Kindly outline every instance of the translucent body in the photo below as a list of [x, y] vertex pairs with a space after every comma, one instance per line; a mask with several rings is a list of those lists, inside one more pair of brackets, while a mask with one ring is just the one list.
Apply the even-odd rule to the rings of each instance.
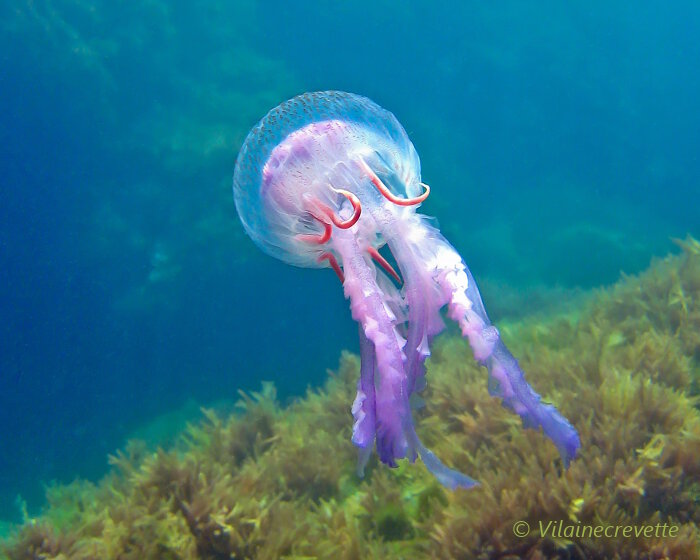
[[[309, 196], [313, 196], [342, 215], [347, 200], [329, 187], [339, 186], [368, 200], [375, 199], [379, 205], [382, 201], [367, 182], [367, 177], [357, 165], [358, 155], [371, 166], [395, 194], [411, 198], [421, 192], [419, 157], [404, 130], [393, 115], [366, 98], [343, 92], [317, 92], [304, 94], [283, 103], [271, 111], [250, 131], [239, 154], [234, 175], [234, 196], [239, 215], [248, 233], [260, 248], [270, 255], [294, 265], [311, 267], [328, 266], [317, 261], [323, 249], [298, 241], [297, 236], [315, 233], [319, 228], [309, 213]], [[378, 237], [374, 246], [381, 245]]]
[[[477, 483], [471, 478], [447, 467], [419, 441], [412, 419], [410, 398], [425, 387], [425, 360], [430, 354], [431, 339], [445, 328], [440, 311], [446, 307], [448, 317], [457, 322], [477, 361], [489, 369], [489, 391], [522, 418], [525, 427], [542, 428], [557, 446], [566, 465], [581, 445], [574, 427], [551, 405], [542, 403], [489, 320], [474, 279], [461, 257], [426, 217], [414, 212], [430, 191], [420, 180], [419, 156], [395, 117], [366, 98], [342, 92], [322, 92], [301, 95], [270, 111], [248, 136], [240, 152], [234, 175], [234, 199], [247, 234], [267, 253], [291, 264], [308, 267], [331, 266], [341, 280], [354, 319], [360, 324], [361, 372], [352, 412], [355, 420], [352, 441], [360, 450], [360, 474], [375, 445], [381, 462], [396, 467], [396, 459], [421, 457], [427, 468], [448, 488], [469, 487]], [[375, 249], [386, 243], [399, 266], [400, 276]]]

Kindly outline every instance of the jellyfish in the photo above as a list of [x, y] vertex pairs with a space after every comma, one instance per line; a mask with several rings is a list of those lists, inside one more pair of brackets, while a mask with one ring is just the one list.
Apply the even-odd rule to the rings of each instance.
[[[477, 481], [443, 464], [418, 438], [411, 411], [426, 385], [426, 363], [432, 339], [445, 328], [443, 313], [458, 324], [477, 361], [489, 370], [489, 394], [500, 398], [503, 405], [519, 415], [525, 427], [540, 429], [554, 442], [566, 467], [581, 445], [576, 430], [551, 404], [545, 404], [525, 379], [522, 370], [501, 339], [498, 329], [491, 324], [473, 276], [462, 258], [427, 216], [415, 212], [431, 191], [421, 180], [419, 155], [395, 116], [366, 97], [338, 91], [305, 93], [276, 106], [249, 132], [239, 152], [233, 178], [234, 201], [245, 231], [262, 251], [294, 266], [332, 269], [340, 280], [354, 320], [359, 324], [361, 364], [356, 397], [351, 409], [354, 420], [351, 442], [359, 448], [358, 472], [361, 477], [374, 447], [382, 463], [395, 468], [398, 459], [421, 460], [439, 482], [450, 489], [473, 487]], [[397, 270], [384, 255], [392, 254]]]

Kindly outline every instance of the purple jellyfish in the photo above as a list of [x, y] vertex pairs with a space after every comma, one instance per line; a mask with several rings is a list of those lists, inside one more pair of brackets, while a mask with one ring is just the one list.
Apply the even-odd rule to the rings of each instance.
[[[272, 109], [249, 133], [238, 155], [233, 182], [235, 204], [246, 232], [263, 251], [290, 264], [305, 267], [331, 267], [339, 277], [354, 318], [360, 325], [361, 371], [352, 412], [354, 419], [352, 441], [359, 449], [358, 471], [361, 477], [375, 443], [380, 460], [393, 468], [398, 458], [421, 459], [432, 474], [447, 488], [470, 487], [478, 482], [444, 465], [417, 437], [411, 414], [411, 397], [426, 387], [424, 362], [430, 354], [430, 340], [445, 328], [440, 310], [446, 306], [447, 316], [457, 322], [477, 361], [488, 368], [490, 394], [501, 398], [504, 405], [520, 415], [526, 427], [541, 428], [557, 447], [566, 466], [576, 454], [581, 442], [575, 429], [552, 405], [542, 403], [488, 318], [476, 284], [465, 262], [427, 217], [414, 212], [429, 193], [429, 187], [421, 181], [419, 156], [396, 117], [367, 98], [339, 91], [304, 93]], [[398, 274], [378, 250], [386, 244], [399, 268]]]

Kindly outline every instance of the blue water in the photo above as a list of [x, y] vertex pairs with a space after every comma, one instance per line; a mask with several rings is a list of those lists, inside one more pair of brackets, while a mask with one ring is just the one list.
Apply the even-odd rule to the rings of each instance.
[[[283, 401], [321, 383], [344, 349], [356, 350], [356, 329], [333, 272], [290, 268], [260, 253], [244, 235], [231, 198], [231, 178], [237, 150], [250, 127], [274, 105], [302, 91], [339, 89], [364, 94], [398, 115], [422, 158], [423, 178], [434, 189], [423, 210], [434, 216], [482, 284], [491, 314], [516, 316], [565, 303], [566, 294], [614, 282], [622, 272], [635, 273], [672, 248], [670, 237], [700, 236], [699, 182], [700, 8], [696, 2], [543, 2], [455, 3], [383, 2], [173, 2], [125, 3], [65, 0], [5, 3], [0, 12], [0, 519], [18, 519], [17, 495], [35, 510], [42, 502], [44, 483], [100, 476], [107, 469], [107, 455], [148, 422], [193, 401], [208, 406], [273, 380]], [[534, 303], [526, 294], [545, 293]]]

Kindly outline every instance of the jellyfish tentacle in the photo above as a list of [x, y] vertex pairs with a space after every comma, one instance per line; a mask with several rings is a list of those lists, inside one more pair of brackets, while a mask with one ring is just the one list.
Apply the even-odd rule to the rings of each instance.
[[340, 266], [336, 258], [331, 252], [325, 252], [318, 257], [318, 262], [323, 262], [324, 260], [328, 260], [331, 267], [338, 277], [342, 285], [345, 280], [343, 271]]
[[401, 278], [396, 271], [384, 257], [379, 253], [377, 249], [372, 246], [370, 246], [367, 250], [371, 257], [391, 276], [395, 279], [397, 283], [401, 284], [402, 282]]
[[412, 423], [409, 401], [405, 385], [403, 346], [405, 342], [397, 330], [397, 319], [385, 300], [385, 296], [377, 283], [375, 268], [368, 259], [364, 244], [351, 232], [338, 230], [333, 238], [333, 247], [340, 255], [344, 264], [345, 280], [343, 285], [345, 294], [349, 300], [353, 318], [359, 322], [367, 339], [371, 342], [374, 348], [376, 447], [381, 461], [392, 467], [396, 467], [396, 460], [408, 456], [413, 460], [415, 455], [407, 439], [405, 426]]
[[[340, 229], [347, 229], [351, 227], [356, 223], [360, 216], [361, 210], [361, 204], [358, 197], [351, 192], [340, 189], [332, 189], [336, 192], [346, 197], [351, 203], [353, 207], [353, 215], [347, 220], [340, 220], [334, 212], [326, 205], [317, 200], [313, 200], [313, 204], [322, 210], [325, 215]], [[326, 243], [330, 240], [332, 233], [332, 228], [331, 224], [320, 218], [314, 209], [310, 209], [309, 212], [313, 217], [317, 221], [325, 228], [323, 234], [297, 234], [296, 239], [308, 243], [321, 245]], [[335, 256], [329, 252], [324, 252], [318, 257], [317, 262], [321, 262], [327, 260], [339, 279], [342, 285], [344, 282], [344, 274]]]
[[[323, 234], [297, 234], [295, 239], [312, 244], [324, 244], [330, 239], [332, 232], [332, 228], [331, 223], [341, 229], [347, 229], [353, 226], [360, 218], [362, 207], [359, 199], [355, 194], [343, 189], [330, 188], [335, 192], [342, 195], [349, 200], [353, 208], [353, 213], [351, 217], [346, 220], [340, 219], [334, 211], [328, 206], [317, 199], [306, 203], [312, 207], [306, 207], [309, 214], [325, 228]], [[330, 223], [318, 215], [318, 209], [330, 220]]]
[[490, 393], [501, 398], [504, 405], [519, 414], [525, 427], [535, 428], [542, 427], [543, 431], [554, 443], [559, 451], [565, 466], [574, 458], [581, 444], [577, 431], [567, 419], [563, 417], [553, 405], [542, 402], [541, 397], [528, 383], [520, 366], [503, 342], [497, 329], [491, 324], [485, 309], [476, 283], [467, 266], [457, 252], [441, 234], [423, 222], [422, 227], [428, 229], [435, 258], [426, 265], [433, 270], [437, 282], [447, 298], [448, 316], [457, 322], [464, 337], [468, 340], [476, 360], [488, 368]]
[[353, 226], [360, 218], [362, 207], [359, 198], [352, 192], [342, 189], [336, 189], [331, 187], [334, 192], [342, 195], [349, 200], [353, 208], [353, 214], [348, 220], [340, 220], [334, 212], [330, 211], [329, 217], [338, 228], [347, 229]]
[[375, 365], [376, 355], [373, 343], [367, 338], [361, 325], [359, 331], [361, 358], [361, 372], [357, 387], [357, 395], [352, 407], [352, 413], [355, 420], [353, 427], [352, 443], [359, 448], [357, 472], [360, 477], [364, 477], [364, 470], [373, 449], [376, 430], [375, 389]]
[[[474, 278], [458, 253], [443, 236], [424, 219], [417, 215], [394, 231], [384, 232], [401, 268], [410, 315], [406, 347], [408, 378], [415, 385], [410, 391], [419, 390], [430, 338], [441, 330], [435, 322], [432, 331], [427, 325], [430, 321], [429, 313], [447, 304], [449, 318], [457, 322], [464, 337], [468, 340], [476, 360], [489, 370], [489, 389], [492, 395], [500, 397], [504, 405], [518, 414], [526, 427], [541, 428], [556, 445], [566, 466], [575, 455], [581, 443], [575, 429], [552, 405], [541, 402], [541, 398], [527, 382], [519, 365], [501, 339], [499, 331], [490, 322]], [[413, 235], [407, 235], [404, 228], [409, 228]], [[424, 243], [429, 238], [430, 244]]]
[[320, 217], [318, 214], [317, 208], [311, 206], [313, 205], [317, 206], [321, 204], [316, 200], [312, 202], [305, 200], [306, 210], [311, 216], [323, 226], [324, 230], [322, 234], [298, 234], [294, 237], [300, 241], [312, 244], [323, 245], [331, 238], [332, 230], [332, 225]]
[[[353, 226], [360, 218], [362, 208], [359, 198], [351, 192], [341, 189], [332, 189], [333, 191], [343, 195], [349, 200], [353, 208], [353, 215], [345, 221], [339, 218], [335, 212], [327, 205], [318, 200], [314, 200], [314, 205], [319, 208], [328, 219], [337, 227], [341, 229], [347, 229]], [[312, 213], [317, 220], [326, 223], [313, 213]]]
[[515, 412], [520, 416], [525, 427], [536, 429], [542, 427], [543, 432], [554, 442], [566, 467], [575, 456], [581, 444], [577, 431], [569, 421], [551, 404], [543, 403], [540, 395], [529, 385], [519, 364], [502, 341], [496, 328], [491, 325], [482, 303], [478, 288], [469, 270], [456, 252], [450, 246], [459, 263], [452, 259], [451, 267], [443, 277], [444, 286], [453, 293], [447, 306], [449, 317], [458, 322], [464, 336], [468, 339], [476, 359], [488, 369], [490, 375], [489, 382], [489, 390], [492, 395], [500, 397], [504, 405]]
[[412, 425], [408, 434], [409, 441], [416, 450], [429, 472], [435, 476], [440, 483], [447, 488], [453, 490], [457, 488], [463, 488], [468, 489], [481, 484], [478, 481], [454, 469], [448, 467], [431, 451], [423, 445], [417, 435]]
[[312, 244], [316, 244], [321, 245], [326, 243], [330, 239], [332, 231], [331, 225], [326, 223], [319, 220], [319, 221], [324, 228], [324, 232], [321, 234], [298, 234], [294, 237], [300, 241]]
[[[383, 230], [390, 248], [396, 257], [404, 282], [405, 299], [408, 310], [408, 324], [404, 352], [406, 356], [405, 367], [407, 393], [412, 397], [425, 387], [425, 360], [430, 354], [430, 341], [445, 328], [439, 311], [448, 300], [435, 284], [431, 270], [425, 266], [427, 256], [421, 249], [420, 238], [414, 241], [406, 228], [413, 230], [413, 218], [405, 224], [396, 224]], [[435, 454], [423, 445], [412, 423], [405, 426], [405, 432], [410, 445], [417, 453], [428, 470], [447, 488], [470, 488], [480, 484], [476, 480], [442, 463]]]
[[430, 187], [424, 183], [419, 183], [424, 190], [422, 194], [417, 197], [411, 198], [400, 198], [394, 195], [361, 156], [357, 161], [362, 170], [366, 173], [370, 180], [377, 189], [387, 200], [399, 206], [414, 206], [419, 204], [426, 200], [430, 193]]

